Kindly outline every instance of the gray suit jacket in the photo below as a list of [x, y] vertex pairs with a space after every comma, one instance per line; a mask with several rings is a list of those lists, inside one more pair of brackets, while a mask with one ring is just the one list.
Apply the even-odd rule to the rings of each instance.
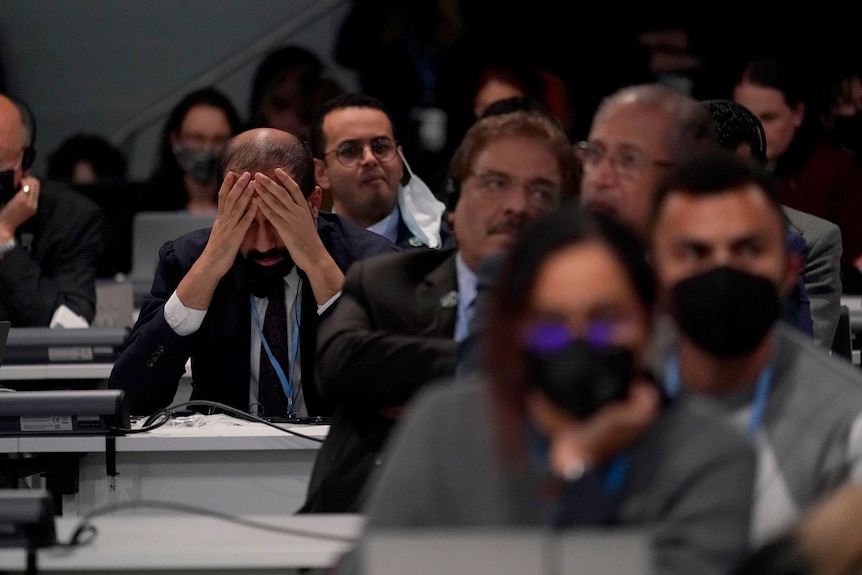
[[[483, 382], [459, 380], [436, 385], [419, 395], [391, 441], [387, 465], [378, 469], [367, 508], [367, 530], [402, 528], [536, 527], [550, 529], [550, 519], [558, 507], [546, 463], [536, 458], [517, 470], [505, 462], [495, 438], [496, 424]], [[648, 526], [652, 537], [654, 573], [665, 575], [725, 575], [748, 548], [747, 533], [755, 471], [755, 456], [751, 443], [698, 398], [689, 398], [670, 405], [629, 453], [622, 489], [621, 524]], [[356, 554], [349, 555], [341, 565], [344, 572], [358, 571], [363, 546], [361, 541]]]
[[[847, 360], [831, 356], [792, 326], [776, 322], [777, 350], [761, 425], [758, 429], [759, 469], [751, 532], [754, 541], [763, 542], [790, 526], [806, 508], [846, 481], [862, 479], [862, 373]], [[752, 385], [742, 389], [710, 397], [728, 419], [741, 428], [749, 426], [757, 386]], [[678, 335], [669, 318], [663, 317], [658, 321], [653, 343], [652, 366], [656, 373], [663, 374], [667, 360], [674, 352]]]
[[827, 220], [783, 205], [791, 230], [800, 234], [806, 242], [806, 251], [804, 257], [803, 279], [810, 304], [815, 343], [826, 349], [831, 348], [836, 332], [840, 314], [842, 286], [840, 274], [840, 263], [842, 252], [841, 232], [837, 225]]
[[[848, 361], [828, 355], [795, 330], [779, 323], [777, 353], [762, 425], [763, 437], [757, 442], [760, 452], [761, 468], [753, 518], [753, 534], [755, 541], [760, 542], [780, 533], [798, 519], [801, 512], [849, 479], [859, 480], [862, 469], [862, 373]], [[747, 425], [755, 392], [753, 387], [723, 396], [717, 401], [738, 425]], [[763, 463], [773, 457], [777, 467], [773, 469]]]

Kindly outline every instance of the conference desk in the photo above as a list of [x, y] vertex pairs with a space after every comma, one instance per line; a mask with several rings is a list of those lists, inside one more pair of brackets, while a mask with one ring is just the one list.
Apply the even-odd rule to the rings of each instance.
[[[352, 547], [352, 541], [360, 532], [364, 521], [359, 515], [256, 516], [242, 513], [241, 519], [263, 523], [281, 530], [300, 530], [308, 535], [292, 534], [256, 528], [208, 516], [182, 515], [169, 517], [120, 516], [110, 515], [93, 518], [92, 523], [98, 530], [95, 538], [89, 545], [67, 549], [56, 547], [37, 550], [36, 565], [40, 573], [95, 573], [102, 574], [155, 573], [159, 575], [215, 573], [219, 575], [297, 573], [300, 569], [329, 567], [335, 564], [340, 556]], [[20, 549], [0, 549], [0, 571], [9, 570], [24, 571], [26, 559], [25, 551]], [[67, 543], [79, 519], [63, 517], [55, 520], [59, 542]]]
[[[28, 436], [0, 438], [0, 450], [25, 457], [42, 456], [48, 463], [59, 460], [65, 486], [76, 478], [74, 488], [53, 489], [48, 478], [34, 477], [32, 486], [51, 488], [57, 501], [58, 492], [62, 494], [59, 512], [64, 516], [80, 516], [107, 505], [124, 502], [166, 501], [196, 506], [226, 513], [275, 515], [294, 513], [304, 501], [311, 470], [321, 443], [292, 435], [261, 423], [244, 421], [222, 414], [199, 416], [192, 427], [182, 423], [167, 425], [145, 433], [116, 437], [114, 455], [107, 449], [107, 438], [96, 436]], [[294, 426], [288, 428], [321, 441], [328, 433], [328, 426]], [[168, 510], [142, 507], [124, 512], [130, 514], [168, 514]], [[108, 475], [113, 467], [117, 475]]]
[[107, 387], [106, 382], [113, 367], [113, 363], [55, 363], [51, 364], [5, 364], [0, 367], [0, 386], [23, 391], [32, 391], [50, 389], [95, 389]]
[[[113, 363], [53, 363], [49, 364], [8, 364], [0, 365], [0, 387], [7, 387], [18, 390], [63, 389], [83, 389], [106, 388], [108, 379], [113, 368]], [[179, 382], [175, 402], [186, 401], [191, 395], [191, 374], [190, 363], [187, 363], [185, 372]]]

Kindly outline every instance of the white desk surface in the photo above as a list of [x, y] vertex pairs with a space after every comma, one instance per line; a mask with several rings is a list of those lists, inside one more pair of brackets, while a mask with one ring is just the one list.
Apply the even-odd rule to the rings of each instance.
[[[292, 435], [261, 423], [245, 421], [220, 414], [201, 417], [194, 427], [167, 424], [149, 432], [116, 437], [117, 452], [200, 451], [269, 450], [294, 449], [318, 449], [320, 444], [315, 441]], [[68, 452], [84, 452], [95, 453], [104, 452], [106, 447], [105, 437], [95, 436], [26, 436], [13, 438], [0, 438], [0, 449], [6, 452], [25, 453]], [[291, 425], [284, 428], [321, 440], [325, 439], [329, 425]], [[8, 449], [7, 445], [15, 445], [15, 449]]]
[[[174, 515], [169, 518], [152, 516], [109, 516], [93, 518], [98, 533], [91, 544], [73, 549], [55, 548], [39, 549], [37, 559], [38, 572], [64, 573], [129, 573], [133, 572], [184, 573], [284, 573], [286, 569], [329, 567], [334, 565], [340, 556], [352, 547], [352, 543], [259, 529], [211, 517], [194, 515]], [[360, 515], [242, 516], [240, 517], [280, 528], [352, 539], [359, 536], [364, 520]], [[25, 563], [25, 551], [16, 549], [0, 549], [0, 571], [7, 569], [23, 570]], [[79, 518], [56, 518], [57, 535], [60, 542], [68, 542]]]
[[[66, 380], [89, 379], [106, 379], [110, 376], [114, 363], [50, 363], [48, 364], [6, 364], [0, 365], [0, 381], [19, 380]], [[191, 371], [189, 362], [187, 362], [185, 374], [182, 379], [190, 378]]]
[[65, 364], [58, 363], [56, 364], [28, 364], [24, 365], [6, 364], [0, 366], [0, 381], [21, 380], [66, 380], [89, 379], [105, 379], [109, 377], [113, 366], [113, 363], [83, 363], [77, 364], [73, 363]]
[[[0, 450], [7, 453], [35, 454], [44, 453], [79, 453], [79, 485], [77, 493], [63, 495], [62, 516], [80, 516], [107, 505], [126, 502], [151, 500], [180, 502], [233, 514], [285, 515], [294, 512], [304, 501], [311, 472], [321, 443], [289, 434], [261, 423], [244, 421], [222, 414], [199, 416], [205, 424], [192, 427], [166, 425], [150, 432], [116, 438], [116, 477], [107, 476], [106, 438], [97, 436], [57, 436], [0, 438]], [[329, 426], [290, 426], [301, 433], [324, 440]], [[133, 512], [167, 514], [166, 510], [142, 508]], [[39, 478], [34, 478], [34, 487], [39, 487]]]

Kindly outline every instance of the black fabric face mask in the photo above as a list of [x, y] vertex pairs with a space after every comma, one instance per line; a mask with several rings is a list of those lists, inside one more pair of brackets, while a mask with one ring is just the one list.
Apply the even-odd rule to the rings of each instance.
[[218, 176], [219, 154], [209, 150], [196, 150], [178, 144], [173, 147], [173, 151], [178, 164], [183, 172], [187, 174], [196, 181], [202, 183], [208, 183], [216, 180]]
[[764, 338], [780, 314], [780, 299], [775, 285], [768, 278], [744, 272], [728, 266], [720, 266], [681, 281], [673, 288], [673, 313], [677, 324], [684, 334], [700, 347], [711, 354], [724, 357], [738, 357], [751, 353]]
[[4, 205], [10, 201], [14, 196], [16, 192], [14, 180], [15, 172], [14, 170], [8, 170], [4, 171], [0, 171], [0, 205]]
[[528, 345], [527, 356], [528, 373], [532, 381], [541, 388], [553, 402], [577, 418], [584, 419], [606, 404], [622, 399], [626, 395], [634, 373], [634, 358], [630, 349], [609, 345], [594, 345], [582, 339], [575, 339], [561, 347]]

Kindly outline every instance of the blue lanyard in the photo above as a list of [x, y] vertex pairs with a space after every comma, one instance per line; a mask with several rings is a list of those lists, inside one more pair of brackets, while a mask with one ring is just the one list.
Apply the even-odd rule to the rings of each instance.
[[[763, 419], [771, 382], [773, 371], [773, 363], [770, 361], [761, 372], [756, 383], [756, 388], [751, 417], [748, 426], [748, 434], [753, 435], [761, 425]], [[676, 354], [668, 360], [665, 377], [665, 388], [668, 394], [672, 397], [676, 397], [681, 391], [679, 359]]]
[[297, 291], [294, 304], [295, 312], [295, 321], [291, 341], [291, 351], [288, 368], [289, 372], [286, 375], [282, 367], [274, 356], [269, 345], [264, 336], [254, 296], [250, 294], [250, 305], [254, 321], [258, 330], [259, 336], [269, 360], [275, 371], [281, 383], [287, 398], [288, 414], [293, 416], [294, 410], [294, 400], [293, 387], [290, 375], [295, 364], [298, 351], [300, 329], [301, 307], [301, 281], [297, 286]]
[[[625, 451], [615, 456], [611, 462], [597, 471], [601, 476], [605, 492], [610, 495], [619, 495], [622, 490], [625, 480], [629, 465], [629, 453]], [[528, 423], [528, 433], [530, 437], [531, 451], [534, 462], [542, 467], [547, 465], [550, 442], [534, 425]]]

